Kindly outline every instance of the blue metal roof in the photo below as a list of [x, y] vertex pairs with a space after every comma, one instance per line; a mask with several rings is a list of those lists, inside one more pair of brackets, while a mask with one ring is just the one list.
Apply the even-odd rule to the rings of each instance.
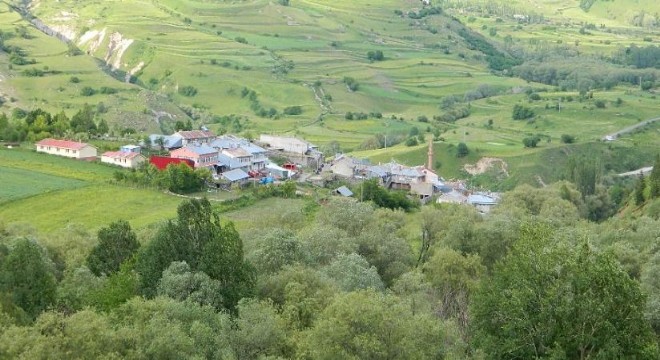
[[469, 196], [468, 195], [467, 202], [470, 204], [489, 205], [493, 205], [497, 204], [497, 201], [493, 198], [488, 196], [476, 194], [474, 194]]
[[244, 171], [240, 169], [235, 169], [222, 173], [221, 175], [228, 180], [232, 182], [241, 180], [249, 178], [249, 175]]
[[200, 145], [202, 146], [186, 146], [186, 150], [187, 149], [198, 154], [204, 154], [215, 153], [219, 152], [215, 149], [205, 145]]
[[343, 196], [348, 197], [349, 197], [353, 196], [353, 192], [345, 186], [338, 187], [335, 191]]

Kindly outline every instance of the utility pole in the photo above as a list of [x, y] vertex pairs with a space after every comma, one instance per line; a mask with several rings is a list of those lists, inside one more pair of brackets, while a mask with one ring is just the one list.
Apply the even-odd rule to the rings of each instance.
[[558, 101], [558, 111], [560, 114], [561, 110], [561, 98], [559, 98]]

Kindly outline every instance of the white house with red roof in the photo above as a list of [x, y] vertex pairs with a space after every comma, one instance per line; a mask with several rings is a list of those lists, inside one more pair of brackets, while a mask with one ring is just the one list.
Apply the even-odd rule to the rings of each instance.
[[113, 152], [106, 152], [101, 155], [101, 160], [102, 162], [127, 168], [137, 168], [141, 164], [146, 161], [146, 158], [138, 152], [126, 151], [117, 151]]
[[74, 141], [51, 139], [53, 138], [48, 138], [35, 143], [36, 151], [55, 155], [79, 159], [88, 159], [97, 157], [97, 148], [89, 144]]
[[204, 167], [211, 168], [218, 163], [218, 151], [215, 149], [205, 145], [200, 146], [187, 146], [174, 150], [170, 152], [170, 157], [175, 158], [186, 159], [193, 160], [195, 169], [196, 168]]
[[207, 144], [216, 139], [216, 135], [209, 131], [199, 130], [194, 130], [190, 131], [178, 131], [171, 136], [180, 137], [182, 142], [182, 146], [185, 146], [189, 144], [194, 145], [198, 145]]

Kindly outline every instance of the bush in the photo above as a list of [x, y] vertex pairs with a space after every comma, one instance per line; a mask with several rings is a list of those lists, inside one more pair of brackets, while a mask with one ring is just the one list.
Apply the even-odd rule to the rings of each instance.
[[359, 84], [354, 78], [350, 77], [344, 77], [342, 81], [346, 84], [350, 91], [357, 91], [359, 88]]
[[457, 149], [457, 157], [459, 157], [459, 158], [467, 156], [469, 153], [469, 149], [465, 143], [462, 142], [458, 144]]
[[536, 101], [541, 100], [541, 96], [537, 93], [533, 93], [529, 95], [529, 99], [533, 101]]
[[198, 90], [195, 87], [191, 86], [183, 86], [178, 89], [178, 93], [184, 96], [189, 97], [193, 97], [197, 94]]
[[284, 108], [283, 113], [286, 115], [299, 115], [303, 113], [303, 110], [301, 106], [292, 106]]
[[32, 69], [26, 69], [21, 73], [25, 76], [30, 77], [40, 77], [44, 75], [46, 73], [45, 72], [39, 69], [35, 68], [30, 68]]
[[406, 140], [405, 145], [410, 147], [411, 146], [415, 146], [419, 145], [419, 143], [416, 137], [411, 137]]
[[537, 136], [533, 136], [531, 137], [527, 137], [523, 139], [523, 143], [525, 148], [535, 148], [540, 141], [540, 138]]
[[243, 37], [236, 37], [235, 40], [236, 42], [244, 44], [247, 44], [247, 40]]
[[528, 119], [534, 117], [535, 113], [530, 108], [520, 105], [516, 104], [513, 109], [512, 118], [515, 120], [523, 120]]
[[77, 77], [76, 76], [72, 76], [71, 78], [70, 76], [69, 82], [72, 83], [80, 83], [81, 80]]
[[567, 144], [571, 144], [575, 142], [575, 137], [571, 135], [566, 134], [562, 134], [564, 135], [561, 135], [561, 142]]
[[100, 93], [103, 94], [113, 94], [117, 93], [117, 89], [112, 88], [104, 86], [100, 88]]
[[83, 96], [91, 96], [96, 94], [96, 90], [88, 86], [84, 86], [80, 91], [80, 95]]
[[371, 61], [380, 61], [384, 60], [384, 55], [382, 51], [378, 50], [374, 51], [368, 51], [367, 54], [367, 59]]
[[606, 107], [606, 105], [605, 101], [601, 100], [596, 100], [595, 103], [596, 108], [602, 109]]

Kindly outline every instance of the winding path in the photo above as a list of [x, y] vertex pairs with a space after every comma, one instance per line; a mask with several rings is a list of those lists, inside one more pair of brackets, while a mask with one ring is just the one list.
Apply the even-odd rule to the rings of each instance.
[[631, 132], [639, 128], [660, 120], [660, 117], [650, 119], [646, 120], [634, 125], [625, 128], [616, 132], [606, 135], [601, 139], [604, 141], [610, 141], [616, 139], [620, 136], [627, 133]]

